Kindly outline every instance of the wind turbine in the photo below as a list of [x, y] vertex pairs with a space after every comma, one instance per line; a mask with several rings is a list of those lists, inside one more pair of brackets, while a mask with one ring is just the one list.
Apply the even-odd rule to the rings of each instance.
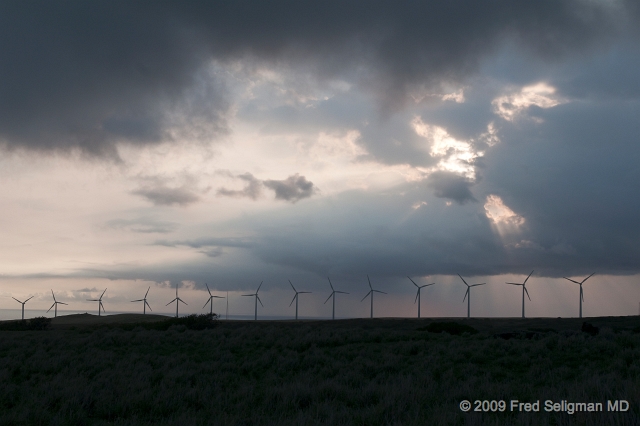
[[251, 294], [243, 295], [241, 296], [255, 296], [256, 300], [255, 301], [255, 311], [254, 320], [257, 320], [257, 306], [258, 300], [263, 307], [265, 307], [264, 306], [259, 298], [258, 293], [261, 286], [263, 282], [261, 282], [255, 294]]
[[143, 314], [146, 314], [146, 308], [148, 305], [150, 309], [152, 312], [152, 310], [146, 299], [147, 296], [150, 289], [150, 287], [149, 287], [143, 299], [135, 300], [130, 302], [136, 302], [143, 301]]
[[48, 313], [51, 309], [55, 307], [54, 312], [54, 317], [57, 317], [57, 306], [58, 304], [69, 305], [67, 304], [62, 302], [58, 302], [55, 298], [55, 295], [51, 289], [54, 301], [53, 305], [51, 306], [47, 312]]
[[203, 307], [203, 309], [205, 308], [207, 304], [210, 304], [210, 314], [213, 315], [212, 306], [212, 299], [215, 298], [224, 298], [226, 297], [218, 296], [214, 296], [212, 295], [207, 283], [205, 283], [206, 286], [210, 296], [208, 300]]
[[297, 321], [298, 317], [298, 295], [301, 294], [309, 294], [312, 292], [303, 292], [305, 291], [298, 292], [293, 285], [289, 279], [290, 284], [292, 287], [295, 293], [295, 295], [290, 304], [290, 307], [293, 302], [295, 299], [296, 305], [296, 314], [295, 318]]
[[178, 312], [179, 302], [181, 302], [185, 304], [185, 305], [189, 305], [188, 304], [178, 297], [178, 284], [176, 284], [176, 298], [169, 302], [166, 306], [167, 306], [175, 301], [176, 303], [176, 318], [178, 318]]
[[418, 318], [422, 317], [421, 316], [421, 308], [420, 303], [421, 299], [420, 294], [421, 296], [421, 288], [433, 285], [436, 283], [427, 284], [420, 286], [415, 283], [408, 275], [407, 277], [417, 288], [417, 293], [415, 301], [414, 299], [414, 304], [415, 304], [417, 300], [418, 304]]
[[328, 298], [324, 303], [324, 304], [328, 303], [326, 302], [333, 297], [333, 303], [332, 318], [334, 321], [335, 317], [335, 294], [337, 293], [344, 294], [348, 294], [350, 293], [340, 291], [336, 291], [333, 287], [331, 282], [329, 278], [328, 278], [330, 286], [331, 286], [332, 292], [330, 296]]
[[463, 299], [463, 303], [466, 298], [468, 302], [468, 313], [467, 317], [470, 318], [470, 289], [475, 286], [479, 286], [487, 284], [485, 283], [475, 284], [469, 285], [458, 273], [458, 275], [462, 280], [467, 287], [467, 289], [465, 293], [465, 297]]
[[101, 308], [103, 312], [104, 310], [105, 312], [102, 302], [102, 298], [105, 293], [107, 289], [105, 289], [99, 299], [87, 299], [87, 301], [98, 301], [99, 303], [99, 316], [101, 316]]
[[522, 286], [523, 290], [522, 291], [522, 318], [525, 318], [525, 300], [524, 296], [526, 291], [527, 296], [531, 302], [531, 300], [528, 291], [526, 288], [526, 283], [529, 278], [533, 273], [535, 271], [532, 271], [527, 277], [524, 281], [523, 283], [513, 283], [507, 282], [506, 284], [514, 285], [518, 286]]
[[376, 292], [384, 294], [388, 294], [386, 293], [381, 291], [375, 290], [372, 287], [369, 278], [367, 274], [368, 283], [370, 288], [370, 292], [361, 300], [361, 302], [365, 300], [370, 294], [371, 296], [371, 318], [373, 318], [373, 293]]
[[13, 299], [22, 304], [22, 320], [24, 320], [24, 306], [28, 300], [29, 300], [35, 296], [32, 296], [30, 297], [24, 301], [25, 302], [20, 301], [14, 297], [12, 297]]
[[569, 278], [565, 277], [564, 278], [570, 281], [579, 285], [580, 285], [580, 300], [579, 317], [582, 318], [582, 303], [584, 299], [583, 294], [583, 288], [582, 286], [585, 281], [595, 274], [596, 273], [593, 273], [587, 277], [580, 282], [575, 281]]

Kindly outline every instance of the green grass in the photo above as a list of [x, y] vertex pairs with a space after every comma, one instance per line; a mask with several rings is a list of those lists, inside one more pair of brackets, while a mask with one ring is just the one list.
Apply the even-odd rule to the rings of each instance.
[[[502, 425], [509, 424], [538, 425], [637, 425], [640, 396], [640, 335], [627, 331], [614, 332], [604, 327], [596, 337], [576, 330], [540, 331], [531, 338], [503, 339], [488, 331], [496, 322], [472, 324], [481, 332], [457, 334], [428, 332], [430, 320], [349, 320], [302, 322], [218, 322], [217, 327], [191, 331], [185, 324], [149, 329], [141, 324], [70, 330], [27, 331], [0, 331], [0, 425], [58, 425], [143, 424], [153, 425], [439, 425]], [[627, 399], [632, 406], [628, 413], [462, 413], [457, 406], [463, 399], [536, 401], [545, 399], [606, 403], [607, 399]], [[465, 329], [447, 324], [450, 330]]]

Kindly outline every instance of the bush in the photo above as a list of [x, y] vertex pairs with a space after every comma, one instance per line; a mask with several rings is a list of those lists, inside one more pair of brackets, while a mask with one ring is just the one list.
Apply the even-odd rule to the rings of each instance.
[[418, 330], [431, 332], [434, 333], [440, 333], [444, 332], [448, 333], [452, 335], [460, 335], [466, 332], [472, 334], [478, 333], [478, 330], [470, 326], [453, 322], [434, 322], [424, 327], [418, 329]]
[[126, 324], [118, 327], [130, 330], [140, 327], [140, 328], [158, 330], [167, 330], [173, 326], [182, 326], [175, 328], [180, 328], [184, 327], [191, 330], [200, 330], [216, 328], [219, 315], [215, 314], [200, 314], [202, 315], [192, 314], [187, 316], [176, 318], [167, 318], [166, 320], [154, 322]]
[[38, 317], [27, 320], [7, 321], [0, 323], [0, 330], [13, 331], [40, 330], [45, 330], [50, 327], [51, 319], [46, 317]]

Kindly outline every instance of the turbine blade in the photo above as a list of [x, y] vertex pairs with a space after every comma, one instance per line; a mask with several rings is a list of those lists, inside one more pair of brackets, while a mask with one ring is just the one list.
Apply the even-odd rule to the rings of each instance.
[[518, 283], [514, 283], [506, 282], [506, 284], [515, 285], [519, 286], [524, 284]]
[[181, 302], [186, 305], [189, 305], [187, 303], [182, 300], [182, 299], [178, 298], [177, 300], [180, 302]]
[[531, 299], [529, 295], [528, 290], [527, 291], [526, 287], [523, 286], [524, 289], [530, 301], [531, 301]]
[[470, 287], [468, 287], [466, 293], [465, 291], [465, 295], [463, 299], [463, 303], [465, 301], [468, 294], [470, 290]]
[[469, 287], [478, 286], [484, 285], [487, 283], [480, 283], [478, 284], [474, 284]]
[[335, 292], [333, 292], [326, 300], [324, 303], [325, 305], [328, 301], [329, 300], [330, 300], [333, 295], [334, 297]]
[[369, 277], [367, 274], [368, 283], [371, 290], [372, 288]]
[[260, 302], [261, 306], [263, 306], [264, 308], [264, 306], [261, 301], [258, 295], [256, 293], [256, 297], [259, 302]]
[[105, 289], [100, 297], [100, 300], [106, 292], [107, 288], [105, 288]]
[[23, 303], [14, 297], [12, 297], [12, 298], [20, 303]]
[[174, 299], [168, 303], [167, 303], [166, 307], [167, 306], [177, 300], [177, 299], [178, 298]]
[[334, 289], [331, 282], [329, 277], [328, 276], [329, 283], [331, 287], [332, 291], [334, 291]]
[[61, 302], [57, 302], [55, 303], [66, 305], [67, 305], [69, 304]]
[[375, 290], [371, 290], [374, 292], [382, 293], [383, 294], [388, 294], [386, 292]]
[[429, 283], [431, 284], [426, 284], [422, 286], [421, 285], [421, 289], [423, 287], [432, 286], [430, 285], [435, 285], [435, 283]]
[[527, 281], [533, 273], [535, 271], [532, 271], [527, 277], [524, 282], [523, 285], [526, 284]]
[[150, 285], [146, 293], [145, 294], [145, 300], [147, 296], [150, 289]]
[[211, 303], [211, 299], [212, 298], [208, 299], [206, 303], [204, 305], [202, 309], [203, 309], [205, 308], [207, 304]]
[[583, 283], [587, 281], [585, 280], [587, 280], [592, 276], [596, 273], [595, 272], [593, 273], [587, 277], [581, 282]]
[[54, 307], [56, 303], [54, 301], [54, 303], [47, 311], [47, 313]]
[[151, 307], [150, 306], [146, 301], [145, 299], [145, 303], [147, 307], [150, 307], [148, 308], [152, 311]]
[[565, 277], [563, 277], [563, 278], [568, 280], [577, 284], [581, 284], [580, 283], [569, 278]]
[[467, 282], [462, 278], [460, 274], [458, 274], [458, 275], [465, 284], [465, 285], [469, 286]]
[[416, 303], [420, 294], [420, 293], [419, 289], [416, 294], [415, 301], [414, 299], [414, 304]]
[[294, 292], [298, 293], [294, 286], [293, 285], [289, 279], [289, 282], [294, 291]]
[[300, 294], [310, 294], [313, 292], [309, 292], [304, 291], [300, 292], [298, 293]]
[[29, 300], [35, 296], [32, 296], [30, 297], [27, 299], [26, 299], [24, 303], [25, 303]]
[[341, 291], [335, 291], [335, 293], [347, 294], [351, 294], [350, 293]]
[[243, 296], [254, 296], [257, 294], [246, 294], [244, 295], [240, 295]]
[[262, 284], [263, 284], [263, 281], [262, 281], [259, 286], [256, 292], [256, 295], [258, 293], [260, 289]]
[[369, 295], [370, 294], [371, 294], [373, 290], [372, 290], [368, 293], [367, 294], [361, 301], [361, 302], [365, 300]]
[[207, 283], [205, 283], [207, 289], [209, 294], [210, 294], [210, 297], [212, 295]]
[[409, 278], [411, 282], [417, 287], [420, 287], [408, 276], [407, 275], [408, 280]]
[[297, 293], [293, 298], [289, 306], [293, 305], [292, 304], [295, 300], [297, 296]]

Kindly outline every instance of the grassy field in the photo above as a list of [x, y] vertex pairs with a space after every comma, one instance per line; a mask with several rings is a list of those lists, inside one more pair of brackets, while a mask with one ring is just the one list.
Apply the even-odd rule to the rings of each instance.
[[[639, 425], [640, 389], [640, 319], [636, 317], [595, 318], [585, 319], [600, 330], [594, 335], [581, 331], [582, 319], [473, 319], [469, 320], [363, 319], [331, 321], [219, 321], [214, 329], [192, 330], [183, 325], [174, 325], [165, 330], [148, 328], [165, 321], [167, 317], [134, 315], [102, 317], [81, 315], [57, 318], [46, 331], [0, 331], [0, 425], [88, 425], [111, 424], [186, 425], [483, 425]], [[593, 413], [544, 412], [544, 400], [604, 403], [604, 412]], [[508, 408], [503, 412], [462, 412], [459, 407], [461, 400], [504, 400]], [[433, 324], [452, 321], [476, 329], [459, 334], [435, 333]], [[540, 400], [540, 412], [511, 412], [508, 404], [513, 398], [526, 403]], [[631, 405], [627, 412], [607, 412], [607, 400], [626, 399]], [[445, 325], [451, 333], [462, 331]]]

